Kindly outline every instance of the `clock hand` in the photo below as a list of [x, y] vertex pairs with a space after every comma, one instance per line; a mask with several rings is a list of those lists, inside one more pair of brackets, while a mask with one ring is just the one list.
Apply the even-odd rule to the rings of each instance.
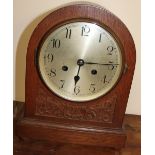
[[105, 64], [91, 62], [84, 62], [84, 64], [91, 64], [104, 65], [118, 65], [120, 64], [115, 64], [111, 63], [107, 64], [109, 63], [103, 63]]
[[84, 64], [84, 60], [80, 59], [78, 59], [77, 64], [79, 66], [78, 71], [76, 76], [74, 76], [75, 85], [75, 87], [77, 83], [80, 79], [79, 73], [80, 71], [81, 66], [85, 65]]
[[74, 76], [75, 85], [75, 87], [80, 78], [79, 75], [80, 68], [81, 66], [79, 64], [78, 72], [76, 76]]

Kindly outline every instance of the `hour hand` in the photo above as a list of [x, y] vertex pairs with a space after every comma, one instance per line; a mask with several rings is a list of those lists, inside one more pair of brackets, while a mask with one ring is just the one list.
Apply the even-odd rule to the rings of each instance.
[[79, 73], [80, 71], [81, 66], [85, 65], [84, 64], [84, 60], [80, 59], [77, 61], [77, 65], [79, 66], [78, 71], [76, 76], [74, 76], [75, 85], [75, 87], [77, 83], [80, 79]]
[[77, 83], [80, 79], [80, 78], [77, 74], [75, 77], [74, 75], [75, 87]]

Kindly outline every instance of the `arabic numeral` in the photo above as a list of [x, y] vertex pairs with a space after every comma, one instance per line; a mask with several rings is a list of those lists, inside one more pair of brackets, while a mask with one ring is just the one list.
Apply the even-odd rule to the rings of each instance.
[[81, 36], [89, 36], [90, 28], [86, 25], [84, 25], [83, 27], [82, 25], [82, 29]]
[[91, 84], [89, 89], [93, 94], [95, 92], [96, 88], [95, 89], [95, 84]]
[[112, 70], [118, 66], [113, 65], [109, 65], [108, 68], [110, 70]]
[[71, 33], [72, 33], [71, 29], [66, 28], [66, 38], [70, 39], [71, 37]]
[[[52, 62], [54, 57], [52, 53], [51, 53], [47, 54], [47, 56], [48, 62]], [[45, 58], [46, 60], [46, 55]]]
[[56, 75], [56, 69], [52, 68], [48, 74], [50, 77], [55, 77]]
[[100, 33], [99, 38], [99, 44], [102, 40], [102, 35], [104, 35], [104, 33]]
[[102, 82], [105, 84], [105, 83], [109, 83], [107, 80], [107, 76], [105, 75], [101, 81]]
[[53, 39], [51, 40], [52, 44], [52, 47], [55, 48], [59, 48], [60, 46], [60, 40], [58, 39]]
[[112, 46], [109, 46], [107, 47], [108, 55], [112, 55], [113, 52], [116, 48]]
[[75, 86], [74, 88], [74, 92], [76, 95], [80, 93], [80, 87], [79, 86]]
[[105, 74], [103, 82], [106, 83], [107, 82], [106, 77], [106, 76]]
[[62, 85], [58, 88], [61, 89], [64, 87], [65, 81], [66, 80], [60, 80], [61, 84]]

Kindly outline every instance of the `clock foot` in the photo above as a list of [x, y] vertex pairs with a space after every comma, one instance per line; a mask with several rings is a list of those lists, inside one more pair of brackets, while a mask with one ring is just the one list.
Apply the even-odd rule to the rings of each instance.
[[50, 121], [36, 119], [30, 118], [24, 118], [19, 122], [17, 124], [16, 129], [16, 133], [18, 133], [18, 136], [23, 137], [27, 137], [36, 140], [43, 140], [53, 142], [67, 143], [84, 145], [89, 146], [111, 147], [111, 148], [120, 149], [124, 147], [126, 139], [126, 135], [122, 129], [118, 129], [108, 130], [110, 129], [97, 128], [92, 130], [91, 128], [84, 128], [77, 126], [66, 126], [61, 123], [49, 122]]
[[32, 141], [28, 140], [22, 141], [24, 140], [18, 140], [18, 139], [14, 137], [14, 149], [13, 147], [14, 153], [12, 154], [17, 155], [30, 155], [34, 154], [41, 155], [120, 155], [120, 151], [118, 150], [107, 148], [95, 146], [89, 146], [70, 144], [66, 144], [60, 143], [54, 142], [56, 143], [50, 143], [46, 141], [37, 141], [39, 140]]

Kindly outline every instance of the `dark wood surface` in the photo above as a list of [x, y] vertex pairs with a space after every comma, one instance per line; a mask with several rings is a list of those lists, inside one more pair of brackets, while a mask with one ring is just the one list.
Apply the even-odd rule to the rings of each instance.
[[[141, 153], [141, 117], [136, 115], [125, 115], [125, 120], [124, 118], [123, 126], [127, 135], [127, 139], [125, 147], [120, 151], [118, 151], [101, 147], [91, 146], [86, 146], [73, 144], [55, 143], [49, 143], [46, 141], [33, 141], [29, 139], [20, 139], [20, 138], [16, 136], [15, 131], [14, 134], [14, 155], [140, 155]], [[24, 103], [20, 102], [14, 102], [14, 128], [17, 121], [23, 116], [24, 108]]]

